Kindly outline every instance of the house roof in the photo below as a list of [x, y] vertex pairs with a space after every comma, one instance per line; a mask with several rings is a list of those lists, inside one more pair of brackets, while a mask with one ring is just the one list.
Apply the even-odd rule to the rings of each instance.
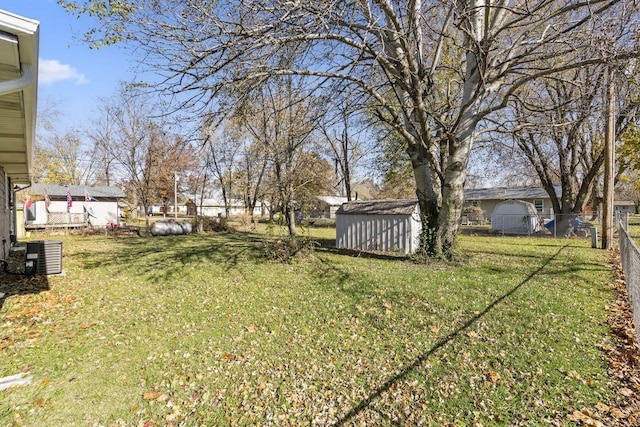
[[344, 203], [348, 201], [347, 197], [327, 196], [317, 196], [316, 198], [321, 201], [331, 206], [339, 206]]
[[[550, 197], [543, 187], [529, 186], [527, 187], [499, 187], [491, 188], [469, 189], [464, 189], [464, 200], [498, 200], [521, 199], [547, 199]], [[555, 185], [554, 187], [556, 194], [560, 195], [561, 189], [559, 185]]]
[[358, 215], [411, 215], [417, 208], [417, 199], [386, 199], [382, 200], [355, 201], [344, 203], [336, 212], [337, 215], [341, 214]]
[[[224, 207], [225, 205], [223, 199], [205, 198], [201, 200], [197, 197], [195, 205], [199, 207], [201, 206], [206, 207]], [[241, 200], [232, 199], [228, 201], [229, 206], [237, 206], [244, 205]]]
[[[194, 203], [193, 200], [188, 200], [193, 203], [198, 207], [202, 206], [203, 208], [218, 207], [224, 207], [225, 205], [223, 199], [211, 198], [207, 198], [200, 200], [200, 198], [196, 198], [196, 202]], [[241, 199], [230, 199], [228, 201], [229, 207], [236, 208], [241, 207], [245, 207], [245, 202]], [[256, 207], [264, 206], [268, 206], [267, 202], [256, 201]]]
[[31, 178], [33, 144], [35, 132], [37, 89], [39, 33], [39, 22], [0, 10], [0, 165], [14, 183], [29, 183]]
[[54, 184], [35, 184], [25, 190], [31, 194], [36, 195], [47, 195], [51, 197], [66, 197], [68, 190], [73, 198], [84, 198], [87, 191], [91, 196], [99, 200], [102, 198], [125, 198], [126, 196], [121, 188], [110, 186], [90, 186], [72, 185], [66, 186]]

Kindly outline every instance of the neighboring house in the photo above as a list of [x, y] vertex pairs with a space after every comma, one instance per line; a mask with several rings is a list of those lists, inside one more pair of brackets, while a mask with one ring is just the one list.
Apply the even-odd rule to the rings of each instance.
[[[464, 189], [464, 207], [471, 206], [475, 206], [479, 207], [483, 210], [485, 218], [491, 218], [494, 210], [497, 205], [508, 200], [521, 200], [533, 204], [538, 214], [543, 218], [553, 218], [553, 211], [550, 197], [542, 187], [496, 187], [498, 188]], [[560, 186], [554, 186], [557, 195], [559, 196], [561, 191]]]
[[342, 248], [363, 250], [400, 251], [407, 254], [415, 252], [419, 247], [420, 232], [422, 228], [419, 212], [419, 207], [416, 199], [397, 200], [385, 199], [386, 200], [354, 201], [345, 203], [336, 211], [336, 248]]
[[[214, 217], [220, 216], [225, 217], [226, 213], [224, 202], [222, 199], [213, 198], [209, 199], [201, 199], [198, 197], [195, 204], [191, 201], [189, 203], [188, 211], [190, 215], [196, 213], [201, 216]], [[229, 216], [245, 215], [246, 211], [244, 201], [239, 199], [231, 199], [229, 202]], [[263, 216], [268, 214], [268, 205], [257, 202], [253, 212], [254, 216]]]
[[632, 214], [636, 214], [636, 206], [634, 202], [632, 201], [614, 201], [614, 208], [616, 212]]
[[325, 196], [317, 196], [316, 198], [317, 202], [313, 208], [310, 214], [311, 218], [325, 218], [336, 219], [336, 212], [340, 207], [344, 203], [348, 201], [347, 197]]
[[2, 254], [6, 254], [8, 245], [16, 239], [16, 211], [15, 190], [17, 186], [29, 185], [31, 179], [33, 143], [35, 136], [39, 35], [39, 22], [0, 10], [0, 239], [3, 243]]
[[[176, 213], [176, 209], [173, 204], [165, 205], [159, 204], [155, 204], [147, 207], [147, 214], [153, 216], [164, 216], [165, 214], [171, 216]], [[183, 205], [178, 205], [177, 210], [178, 214], [183, 215], [189, 215], [189, 207], [190, 201], [188, 201]], [[141, 206], [141, 212], [143, 209]]]
[[35, 184], [25, 190], [26, 196], [24, 211], [26, 229], [32, 229], [52, 227], [83, 227], [90, 226], [103, 227], [110, 223], [119, 223], [119, 212], [118, 201], [126, 197], [123, 191], [116, 187], [98, 187], [71, 185], [67, 186], [52, 184]]

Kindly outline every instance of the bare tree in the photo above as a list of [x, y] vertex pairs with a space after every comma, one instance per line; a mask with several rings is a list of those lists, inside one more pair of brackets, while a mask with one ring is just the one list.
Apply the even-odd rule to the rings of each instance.
[[263, 186], [269, 163], [269, 155], [263, 147], [259, 140], [254, 139], [255, 135], [251, 138], [246, 136], [242, 138], [241, 145], [241, 153], [238, 165], [237, 173], [239, 177], [240, 186], [244, 199], [246, 211], [252, 218], [252, 223], [258, 200], [264, 208], [265, 194]]
[[169, 134], [163, 130], [162, 125], [152, 121], [154, 115], [145, 97], [122, 86], [118, 95], [110, 100], [105, 100], [101, 110], [101, 115], [89, 133], [92, 137], [94, 145], [93, 154], [102, 167], [100, 175], [107, 179], [122, 184], [132, 207], [142, 206], [146, 214], [153, 203], [162, 202], [165, 206], [176, 197], [175, 190], [175, 174], [187, 175], [197, 168], [198, 163], [195, 151], [188, 142], [177, 136]]
[[273, 182], [272, 211], [276, 205], [284, 215], [290, 236], [296, 236], [296, 203], [301, 201], [308, 183], [314, 181], [314, 168], [308, 163], [307, 148], [312, 144], [312, 137], [317, 128], [320, 115], [318, 104], [314, 105], [313, 100], [300, 85], [300, 80], [289, 75], [274, 79], [255, 90], [243, 105], [242, 111], [243, 125], [260, 144], [268, 162], [263, 165], [268, 168]]
[[231, 127], [227, 127], [225, 132], [221, 134], [217, 134], [213, 128], [205, 127], [206, 162], [212, 175], [217, 182], [220, 188], [225, 210], [225, 217], [229, 217], [230, 213], [230, 204], [234, 189], [234, 181], [240, 146], [237, 139], [229, 131]]
[[[563, 0], [477, 0], [455, 1], [387, 0], [326, 2], [229, 0], [216, 2], [186, 2], [175, 0], [121, 1], [107, 4], [97, 0], [89, 0], [81, 5], [58, 0], [77, 13], [93, 13], [102, 23], [92, 34], [102, 44], [124, 40], [137, 46], [144, 54], [145, 67], [154, 66], [164, 77], [161, 87], [171, 95], [182, 94], [178, 108], [209, 109], [213, 105], [221, 106], [218, 97], [229, 89], [240, 94], [274, 76], [303, 75], [313, 87], [337, 81], [362, 94], [378, 116], [401, 135], [412, 164], [423, 225], [422, 246], [426, 254], [452, 256], [462, 206], [464, 185], [471, 148], [482, 121], [505, 107], [520, 88], [537, 79], [562, 71], [611, 60], [637, 56], [637, 47], [620, 44], [601, 46], [610, 28], [618, 26], [639, 6], [632, 0], [596, 0], [576, 3]], [[281, 61], [284, 53], [296, 60]]]
[[[607, 86], [607, 66], [592, 66], [568, 71], [539, 81], [529, 87], [529, 91], [536, 91], [519, 97], [514, 104], [513, 119], [507, 130], [517, 149], [515, 153], [511, 147], [505, 147], [510, 155], [521, 156], [534, 171], [551, 200], [553, 211], [556, 215], [556, 232], [562, 236], [572, 231], [574, 219], [581, 213], [588, 202], [597, 194], [604, 161], [603, 129], [607, 119], [604, 115], [604, 98]], [[616, 122], [616, 139], [624, 134], [629, 124], [635, 121], [640, 102], [634, 88], [625, 83], [626, 89], [620, 88], [620, 97]], [[556, 185], [560, 187], [560, 195], [556, 191]]]
[[335, 175], [337, 176], [340, 193], [346, 196], [347, 200], [351, 202], [353, 195], [352, 187], [355, 171], [365, 154], [365, 145], [366, 131], [367, 124], [364, 119], [363, 112], [358, 110], [363, 103], [349, 93], [340, 92], [338, 99], [332, 102], [328, 102], [326, 107], [327, 113], [319, 123], [319, 130], [322, 136], [319, 142], [319, 149], [326, 146], [327, 155], [334, 164]]
[[91, 154], [92, 160], [96, 166], [96, 179], [98, 183], [108, 186], [112, 185], [117, 172], [117, 165], [116, 150], [114, 146], [116, 143], [116, 135], [118, 131], [116, 127], [118, 121], [117, 116], [119, 113], [117, 105], [114, 105], [109, 99], [103, 99], [98, 107], [99, 111], [98, 118], [93, 124], [88, 132], [89, 139], [93, 142], [93, 146]]

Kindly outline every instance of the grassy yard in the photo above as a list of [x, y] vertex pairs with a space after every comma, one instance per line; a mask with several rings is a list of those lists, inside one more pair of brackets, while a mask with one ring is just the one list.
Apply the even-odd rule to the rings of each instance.
[[35, 277], [24, 280], [3, 276], [0, 316], [0, 377], [25, 372], [32, 376], [31, 384], [0, 391], [0, 425], [50, 426], [255, 425], [297, 426], [388, 425], [522, 426], [575, 425], [567, 418], [574, 410], [610, 402], [614, 393], [602, 352], [608, 345], [607, 307], [613, 297], [605, 251], [590, 249], [590, 241], [476, 236], [459, 236], [464, 263], [417, 265], [400, 256], [343, 252], [331, 248], [336, 231], [323, 228], [317, 237], [321, 245], [311, 258], [283, 264], [265, 260], [263, 234], [227, 233], [166, 237], [62, 237], [66, 276]]
[[629, 230], [629, 235], [633, 238], [636, 243], [636, 245], [640, 245], [640, 224], [636, 224], [632, 225], [630, 223], [629, 227], [628, 232]]

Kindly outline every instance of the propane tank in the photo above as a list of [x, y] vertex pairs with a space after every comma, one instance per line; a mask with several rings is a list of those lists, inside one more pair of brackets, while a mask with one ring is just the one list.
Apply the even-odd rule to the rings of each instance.
[[157, 236], [178, 235], [187, 234], [191, 233], [192, 229], [191, 223], [187, 222], [182, 223], [170, 221], [160, 221], [152, 223], [150, 231], [153, 236]]

